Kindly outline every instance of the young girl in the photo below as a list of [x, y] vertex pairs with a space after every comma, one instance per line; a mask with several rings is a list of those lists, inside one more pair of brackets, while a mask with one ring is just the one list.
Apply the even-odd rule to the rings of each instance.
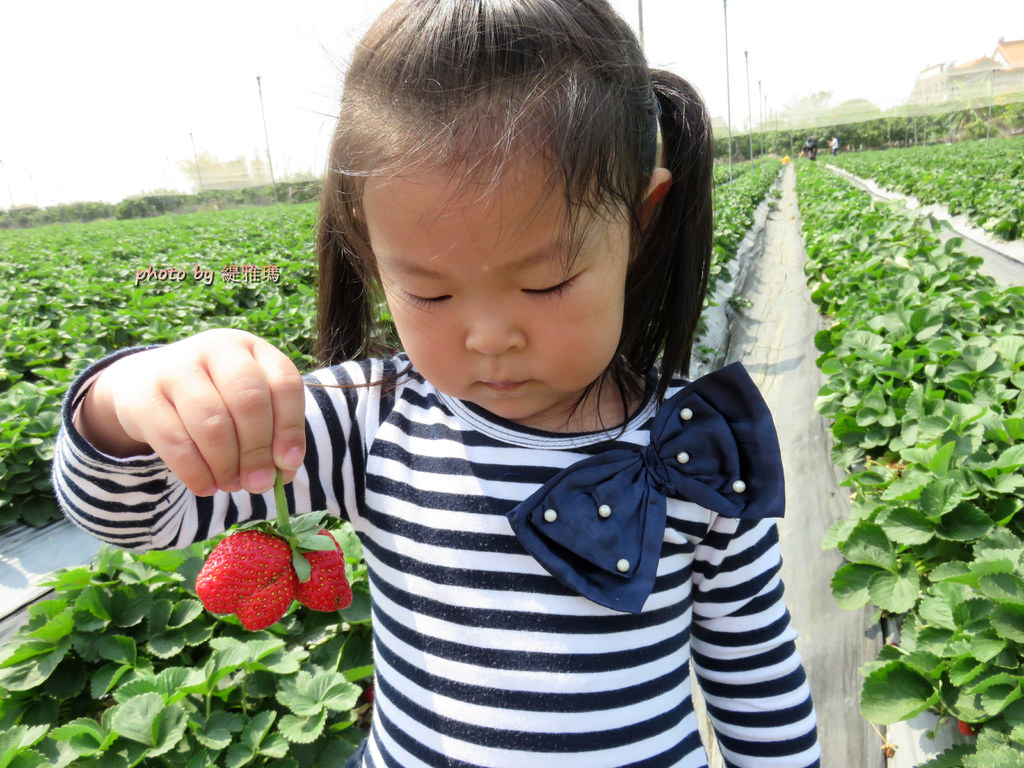
[[[58, 497], [69, 517], [102, 539], [134, 549], [178, 547], [213, 536], [236, 522], [267, 515], [275, 468], [283, 470], [295, 513], [324, 508], [350, 521], [363, 540], [371, 585], [376, 678], [373, 731], [349, 765], [412, 768], [423, 766], [706, 766], [691, 698], [691, 661], [728, 766], [817, 766], [816, 719], [782, 596], [776, 527], [784, 496], [777, 441], [766, 405], [740, 366], [734, 365], [688, 384], [683, 380], [706, 286], [711, 247], [711, 137], [703, 104], [685, 81], [649, 70], [634, 35], [603, 0], [402, 0], [387, 10], [362, 40], [348, 73], [323, 196], [319, 232], [320, 273], [319, 344], [325, 368], [305, 378], [270, 344], [241, 331], [210, 331], [168, 346], [121, 351], [87, 370], [68, 391], [54, 475]], [[374, 321], [381, 288], [404, 351], [382, 356]]]

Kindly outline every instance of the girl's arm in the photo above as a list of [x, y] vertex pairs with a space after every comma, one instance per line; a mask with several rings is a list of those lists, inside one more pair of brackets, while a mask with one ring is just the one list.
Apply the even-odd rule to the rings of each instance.
[[745, 768], [784, 765], [794, 768], [819, 766], [820, 753], [810, 689], [795, 644], [796, 632], [791, 628], [789, 614], [783, 601], [783, 586], [779, 574], [781, 562], [777, 529], [774, 520], [740, 520], [718, 516], [698, 549], [694, 565], [694, 593], [692, 641], [693, 663], [721, 749], [729, 765]]

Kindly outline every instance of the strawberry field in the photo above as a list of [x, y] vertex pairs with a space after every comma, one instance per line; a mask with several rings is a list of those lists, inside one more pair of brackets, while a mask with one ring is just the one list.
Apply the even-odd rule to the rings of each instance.
[[[834, 525], [824, 546], [837, 547], [847, 561], [831, 579], [835, 599], [846, 608], [877, 607], [889, 640], [875, 663], [868, 665], [860, 703], [865, 718], [876, 723], [893, 725], [928, 709], [963, 723], [964, 731], [980, 731], [976, 744], [959, 746], [927, 766], [1017, 766], [1024, 743], [1024, 469], [1024, 288], [1000, 289], [976, 270], [982, 260], [964, 255], [956, 239], [942, 245], [932, 219], [908, 217], [901, 206], [881, 203], [821, 167], [805, 164], [798, 169], [798, 188], [808, 260], [806, 271], [813, 299], [831, 322], [815, 339], [826, 380], [815, 407], [832, 422], [834, 463], [847, 469], [853, 516]], [[857, 157], [866, 176], [879, 166]], [[896, 153], [888, 167], [900, 167]]]
[[125, 221], [112, 221], [5, 231], [0, 236], [0, 310], [5, 318], [5, 332], [0, 341], [0, 527], [18, 520], [37, 526], [59, 517], [48, 478], [53, 438], [57, 431], [60, 399], [73, 377], [91, 362], [116, 349], [137, 344], [169, 342], [211, 327], [239, 327], [267, 337], [300, 362], [310, 362], [315, 300], [315, 267], [312, 260], [314, 205], [283, 208], [280, 219], [276, 210], [259, 208]]
[[842, 154], [828, 160], [862, 177], [873, 179], [885, 188], [915, 197], [923, 203], [941, 203], [953, 214], [963, 214], [996, 237], [1008, 240], [1024, 238], [1024, 136], [980, 142], [964, 142], [959, 144], [920, 146], [902, 150]]
[[[909, 217], [901, 205], [879, 203], [818, 163], [798, 162], [796, 172], [809, 291], [827, 325], [814, 339], [825, 380], [815, 406], [831, 427], [833, 463], [845, 472], [852, 516], [834, 523], [823, 544], [845, 558], [830, 579], [834, 600], [845, 608], [875, 610], [889, 643], [863, 671], [862, 714], [882, 727], [930, 710], [979, 732], [976, 740], [928, 764], [928, 768], [1015, 766], [1024, 744], [1024, 305], [1024, 288], [999, 288], [953, 240], [942, 244], [934, 221]], [[358, 540], [346, 529], [339, 534], [354, 592], [353, 605], [334, 615], [293, 608], [282, 620], [256, 633], [204, 611], [194, 589], [197, 572], [216, 540], [178, 551], [136, 554], [104, 549], [93, 565], [59, 570], [51, 578], [52, 596], [27, 608], [27, 622], [0, 653], [0, 766], [118, 768], [140, 765], [300, 768], [343, 763], [367, 725], [367, 685], [372, 675], [368, 593]], [[59, 518], [48, 477], [61, 397], [75, 374], [106, 353], [132, 345], [169, 342], [211, 327], [245, 328], [280, 346], [304, 370], [311, 368], [315, 315], [314, 205], [300, 205], [0, 231], [0, 302], [10, 329], [0, 341], [0, 526], [47, 526]], [[963, 212], [1002, 238], [1021, 237], [1021, 139], [839, 156], [842, 167], [885, 186]], [[776, 158], [716, 168], [714, 261], [707, 303], [744, 300], [721, 294], [736, 272], [738, 251], [783, 165]]]
[[[50, 580], [54, 596], [27, 608], [27, 622], [0, 655], [0, 725], [0, 764], [26, 768], [49, 766], [272, 766], [283, 768], [341, 764], [361, 737], [369, 707], [364, 690], [372, 673], [368, 596], [358, 540], [345, 530], [338, 535], [346, 556], [355, 600], [338, 615], [295, 609], [265, 631], [249, 632], [233, 617], [218, 619], [202, 609], [194, 587], [199, 568], [217, 540], [174, 552], [131, 553], [104, 549], [92, 566], [60, 570]], [[0, 523], [40, 526], [59, 518], [48, 479], [61, 397], [74, 376], [97, 358], [128, 345], [169, 342], [210, 327], [227, 326], [247, 329], [279, 345], [304, 369], [310, 369], [315, 317], [314, 206], [307, 205], [281, 209], [255, 209], [0, 232], [1, 305], [13, 322], [0, 348]], [[716, 264], [708, 296], [725, 279], [754, 212], [778, 173], [778, 159], [740, 166], [717, 194]]]

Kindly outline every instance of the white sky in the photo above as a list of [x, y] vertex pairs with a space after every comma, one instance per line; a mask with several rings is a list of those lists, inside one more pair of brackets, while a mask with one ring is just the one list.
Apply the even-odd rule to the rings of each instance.
[[[189, 191], [177, 165], [192, 158], [191, 132], [197, 150], [224, 160], [266, 152], [256, 77], [260, 75], [275, 176], [322, 171], [332, 126], [330, 116], [340, 97], [340, 71], [351, 47], [388, 0], [290, 0], [275, 3], [232, 0], [185, 0], [159, 4], [119, 0], [33, 2], [10, 0], [0, 18], [0, 207], [80, 200], [116, 200], [158, 187]], [[766, 95], [769, 111], [818, 91], [833, 91], [833, 104], [864, 97], [885, 108], [905, 100], [918, 72], [934, 63], [991, 55], [999, 38], [1024, 39], [1024, 1], [1012, 0], [866, 0], [822, 3], [793, 0], [728, 0], [728, 20], [732, 123], [743, 127], [748, 115], [744, 51], [748, 51], [753, 119], [756, 124]], [[702, 92], [715, 116], [727, 115], [723, 0], [643, 0], [645, 44], [650, 63], [685, 76]], [[611, 0], [622, 15], [637, 28], [639, 0]]]

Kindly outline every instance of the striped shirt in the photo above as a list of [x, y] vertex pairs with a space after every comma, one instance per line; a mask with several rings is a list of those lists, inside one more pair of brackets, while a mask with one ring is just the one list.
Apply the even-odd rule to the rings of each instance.
[[[777, 531], [773, 520], [733, 520], [676, 498], [668, 501], [668, 519], [654, 589], [640, 614], [616, 613], [568, 590], [521, 547], [505, 515], [558, 471], [619, 441], [646, 446], [657, 405], [652, 394], [622, 431], [559, 435], [521, 427], [439, 392], [412, 370], [393, 386], [336, 386], [379, 382], [406, 368], [408, 360], [398, 358], [346, 363], [306, 376], [306, 459], [292, 486], [294, 512], [324, 509], [351, 522], [363, 543], [371, 590], [375, 669], [375, 712], [362, 766], [387, 768], [554, 766], [561, 768], [694, 768], [707, 765], [691, 698], [691, 664], [706, 698], [708, 711], [727, 765], [798, 768], [820, 764], [814, 710], [782, 595]], [[273, 497], [237, 493], [195, 498], [156, 456], [113, 459], [95, 450], [71, 427], [71, 418], [93, 375], [122, 352], [83, 372], [67, 394], [54, 465], [54, 487], [66, 515], [96, 537], [130, 549], [175, 548], [211, 537], [238, 522], [267, 516]]]

